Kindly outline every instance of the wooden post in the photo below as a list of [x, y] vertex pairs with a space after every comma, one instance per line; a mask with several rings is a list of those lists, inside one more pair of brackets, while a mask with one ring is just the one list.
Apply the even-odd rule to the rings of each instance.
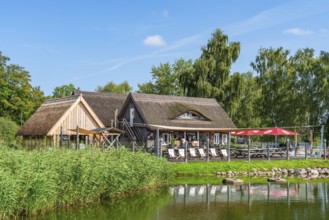
[[307, 148], [307, 142], [305, 140], [305, 159], [309, 158], [308, 157], [308, 156], [307, 153], [308, 155]]
[[321, 125], [321, 129], [320, 142], [320, 146], [319, 157], [321, 158], [323, 147], [323, 143], [324, 143], [323, 139], [324, 133], [324, 125]]
[[77, 126], [76, 129], [76, 150], [78, 150], [79, 138], [79, 126]]
[[160, 137], [158, 136], [160, 136], [159, 132], [159, 128], [157, 126], [156, 135], [156, 154], [158, 158], [160, 155]]
[[118, 110], [117, 108], [114, 112], [114, 127], [117, 128], [117, 116]]
[[228, 156], [227, 161], [230, 162], [230, 152], [231, 138], [230, 132], [228, 132], [228, 141], [227, 152]]
[[310, 150], [309, 148], [310, 152], [310, 155], [314, 154], [313, 153], [313, 128], [310, 128]]
[[286, 149], [287, 147], [286, 152], [286, 158], [289, 162], [289, 147], [290, 143], [289, 145], [289, 140], [287, 137], [286, 142]]
[[269, 147], [269, 143], [267, 141], [267, 156], [269, 162], [270, 160], [270, 154]]
[[248, 141], [248, 162], [250, 162], [250, 149], [251, 141], [249, 136]]
[[207, 137], [207, 148], [206, 152], [207, 154], [206, 153], [207, 157], [207, 162], [209, 162], [209, 137]]
[[185, 140], [184, 147], [184, 151], [185, 157], [184, 160], [186, 164], [187, 162], [187, 143]]
[[63, 134], [62, 129], [62, 125], [60, 128], [60, 139], [59, 144], [61, 150], [62, 148]]

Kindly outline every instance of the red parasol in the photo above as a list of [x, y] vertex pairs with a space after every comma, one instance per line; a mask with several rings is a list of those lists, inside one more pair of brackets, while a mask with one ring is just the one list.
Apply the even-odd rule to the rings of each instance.
[[276, 127], [274, 128], [269, 128], [262, 130], [257, 134], [260, 135], [275, 135], [290, 136], [299, 135], [298, 133], [287, 130], [282, 128]]
[[231, 135], [238, 136], [250, 136], [257, 135], [261, 135], [260, 132], [261, 134], [261, 130], [245, 130], [236, 132], [235, 133]]

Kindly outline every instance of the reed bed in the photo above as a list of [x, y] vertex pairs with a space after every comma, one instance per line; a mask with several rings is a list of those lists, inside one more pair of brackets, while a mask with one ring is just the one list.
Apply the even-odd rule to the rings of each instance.
[[123, 194], [136, 190], [163, 183], [171, 176], [167, 161], [144, 153], [132, 153], [122, 149], [102, 152], [97, 150], [83, 150], [79, 151], [69, 150], [59, 150], [29, 151], [18, 150], [0, 149], [0, 218], [14, 217], [20, 215], [30, 215], [42, 212], [49, 209], [80, 203], [84, 203]]

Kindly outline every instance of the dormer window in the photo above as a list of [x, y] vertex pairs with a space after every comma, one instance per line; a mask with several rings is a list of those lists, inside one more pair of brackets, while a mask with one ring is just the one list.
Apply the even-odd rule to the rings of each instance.
[[198, 120], [205, 120], [205, 118], [199, 114], [195, 112], [191, 111], [189, 111], [177, 117], [177, 119], [183, 119]]

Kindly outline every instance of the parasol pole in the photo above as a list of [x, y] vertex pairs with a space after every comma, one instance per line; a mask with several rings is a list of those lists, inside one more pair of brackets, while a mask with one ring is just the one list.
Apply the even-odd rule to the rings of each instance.
[[248, 142], [248, 162], [250, 162], [250, 146], [251, 142], [250, 137], [249, 135]]

